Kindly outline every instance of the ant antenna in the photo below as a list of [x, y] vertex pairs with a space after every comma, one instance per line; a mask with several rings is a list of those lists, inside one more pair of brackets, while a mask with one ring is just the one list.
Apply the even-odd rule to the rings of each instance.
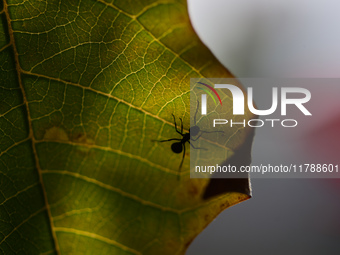
[[197, 105], [198, 103], [194, 117], [194, 125], [196, 125], [196, 117], [199, 107], [199, 100], [197, 100]]

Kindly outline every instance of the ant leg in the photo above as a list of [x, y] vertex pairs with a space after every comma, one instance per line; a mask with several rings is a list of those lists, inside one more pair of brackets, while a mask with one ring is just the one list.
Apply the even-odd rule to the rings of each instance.
[[201, 130], [202, 133], [224, 133], [224, 131], [203, 131]]
[[184, 161], [186, 149], [185, 148], [185, 144], [183, 144], [184, 149], [183, 152], [182, 160], [179, 168], [178, 181], [180, 178], [180, 174], [182, 166]]
[[182, 133], [178, 131], [176, 122], [174, 114], [172, 114], [174, 121], [176, 132], [182, 135], [183, 137], [183, 131]]
[[165, 142], [177, 140], [175, 141], [180, 141], [183, 139], [179, 139], [173, 138], [175, 139], [160, 140], [153, 140], [151, 141], [161, 142]]
[[224, 131], [199, 131], [202, 133], [194, 139], [195, 138], [191, 138], [192, 141], [196, 141], [197, 140], [201, 137], [203, 133], [216, 133], [216, 132], [220, 133], [224, 133]]
[[195, 149], [200, 149], [207, 150], [209, 149], [199, 147], [195, 147], [192, 143], [189, 142], [191, 141], [188, 141], [191, 146]]
[[[202, 135], [204, 133], [201, 133], [201, 134], [194, 139], [195, 138], [190, 138], [190, 140], [195, 141], [199, 139]], [[189, 141], [189, 143], [190, 143], [190, 142]]]
[[183, 123], [182, 118], [179, 118], [181, 122], [181, 134], [183, 134]]

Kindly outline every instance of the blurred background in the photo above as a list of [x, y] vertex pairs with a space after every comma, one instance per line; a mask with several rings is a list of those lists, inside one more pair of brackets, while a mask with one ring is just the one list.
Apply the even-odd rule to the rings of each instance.
[[[283, 77], [298, 78], [340, 78], [340, 2], [333, 0], [208, 0], [188, 0], [190, 16], [195, 29], [203, 41], [223, 64], [238, 77], [269, 77], [274, 78]], [[252, 178], [253, 198], [226, 210], [198, 236], [187, 251], [187, 255], [209, 254], [214, 255], [272, 254], [309, 255], [340, 255], [340, 179], [309, 179], [305, 178], [275, 179], [266, 179]], [[302, 123], [302, 127], [285, 133], [280, 133], [276, 130], [258, 129], [255, 136], [253, 147], [253, 165], [265, 162], [279, 164], [299, 162], [304, 163], [340, 163], [340, 84], [334, 79], [331, 86], [315, 82], [309, 89], [313, 96], [307, 108], [314, 114], [308, 121]], [[260, 93], [254, 97], [259, 109], [267, 109], [270, 105]]]

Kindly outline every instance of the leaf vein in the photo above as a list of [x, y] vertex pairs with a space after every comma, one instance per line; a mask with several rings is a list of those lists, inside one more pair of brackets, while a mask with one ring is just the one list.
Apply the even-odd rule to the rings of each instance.
[[103, 242], [109, 244], [116, 246], [123, 250], [130, 252], [137, 255], [143, 255], [137, 251], [122, 244], [118, 242], [103, 236], [93, 233], [85, 231], [72, 228], [58, 227], [56, 227], [56, 231], [59, 232], [71, 233], [73, 234], [80, 235], [98, 240]]

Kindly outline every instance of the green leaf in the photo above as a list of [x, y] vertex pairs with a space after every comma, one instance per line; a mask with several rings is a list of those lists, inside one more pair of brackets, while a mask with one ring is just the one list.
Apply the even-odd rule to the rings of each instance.
[[[230, 206], [249, 198], [248, 192], [234, 192], [224, 185], [219, 193], [213, 186], [213, 197], [206, 192], [213, 182], [208, 179], [190, 179], [188, 170], [189, 164], [189, 151], [188, 147], [182, 171], [177, 170], [182, 156], [172, 152], [169, 144], [151, 141], [155, 139], [167, 139], [180, 136], [175, 132], [172, 114], [183, 119], [185, 131], [189, 129], [190, 118], [189, 89], [190, 78], [209, 77], [233, 77], [201, 42], [191, 27], [185, 1], [126, 0], [72, 1], [9, 0], [1, 3], [0, 48], [0, 252], [4, 254], [183, 254], [190, 243], [221, 211]], [[234, 152], [252, 135], [246, 130], [239, 130], [236, 136], [231, 136], [225, 147]], [[248, 190], [248, 181], [244, 190]]]

